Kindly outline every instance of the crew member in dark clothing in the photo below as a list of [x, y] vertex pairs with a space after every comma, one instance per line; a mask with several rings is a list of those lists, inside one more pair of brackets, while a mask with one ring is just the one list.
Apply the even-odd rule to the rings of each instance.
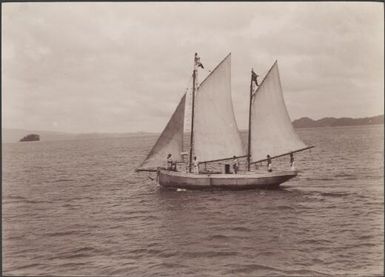
[[267, 155], [267, 166], [268, 172], [272, 172], [272, 163], [270, 155]]
[[237, 158], [235, 157], [237, 156], [233, 156], [233, 166], [234, 174], [237, 174], [239, 167], [239, 163]]
[[290, 166], [291, 170], [295, 170], [294, 163], [294, 158], [293, 153], [290, 153]]
[[171, 170], [173, 169], [173, 165], [172, 154], [169, 153], [167, 157], [167, 164], [166, 169]]

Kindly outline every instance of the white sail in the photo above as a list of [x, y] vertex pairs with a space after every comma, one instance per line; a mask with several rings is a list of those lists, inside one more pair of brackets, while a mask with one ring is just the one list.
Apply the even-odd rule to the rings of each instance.
[[201, 84], [197, 90], [195, 100], [194, 125], [193, 148], [194, 154], [200, 162], [205, 161], [244, 155], [241, 138], [234, 115], [231, 94], [231, 54], [229, 54], [210, 74]]
[[251, 157], [253, 161], [265, 159], [268, 153], [271, 157], [304, 148], [307, 146], [301, 140], [295, 132], [293, 127], [284, 101], [277, 62], [275, 62], [253, 96], [251, 112]]
[[181, 153], [183, 149], [183, 135], [184, 123], [185, 105], [186, 93], [180, 101], [174, 113], [170, 119], [168, 123], [150, 152], [138, 170], [156, 170], [157, 167], [166, 167], [166, 162], [167, 154], [170, 153], [174, 161], [182, 161]]

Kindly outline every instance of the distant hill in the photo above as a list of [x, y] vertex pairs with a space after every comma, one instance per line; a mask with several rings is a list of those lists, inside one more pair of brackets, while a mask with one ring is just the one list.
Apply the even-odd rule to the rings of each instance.
[[314, 120], [310, 118], [306, 117], [301, 118], [293, 121], [293, 126], [296, 128], [300, 128], [323, 127], [327, 127], [348, 126], [369, 125], [380, 124], [384, 124], [384, 115], [380, 115], [376, 116], [363, 118], [349, 118], [345, 117], [341, 118], [328, 117], [317, 120]]

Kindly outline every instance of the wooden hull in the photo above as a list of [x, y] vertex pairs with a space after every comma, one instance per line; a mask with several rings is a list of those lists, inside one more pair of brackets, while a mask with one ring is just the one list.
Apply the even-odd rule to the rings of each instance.
[[158, 170], [158, 182], [162, 187], [175, 189], [179, 188], [184, 189], [229, 189], [233, 190], [250, 189], [274, 189], [278, 188], [280, 184], [298, 175], [296, 171], [290, 171], [260, 172], [249, 172], [237, 174], [196, 174], [163, 170]]

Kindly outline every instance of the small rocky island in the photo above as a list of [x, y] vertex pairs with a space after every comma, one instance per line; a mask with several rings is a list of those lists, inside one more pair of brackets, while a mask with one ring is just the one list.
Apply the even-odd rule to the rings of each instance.
[[20, 142], [33, 141], [40, 141], [40, 136], [37, 134], [30, 134], [23, 137], [23, 138], [19, 140]]

